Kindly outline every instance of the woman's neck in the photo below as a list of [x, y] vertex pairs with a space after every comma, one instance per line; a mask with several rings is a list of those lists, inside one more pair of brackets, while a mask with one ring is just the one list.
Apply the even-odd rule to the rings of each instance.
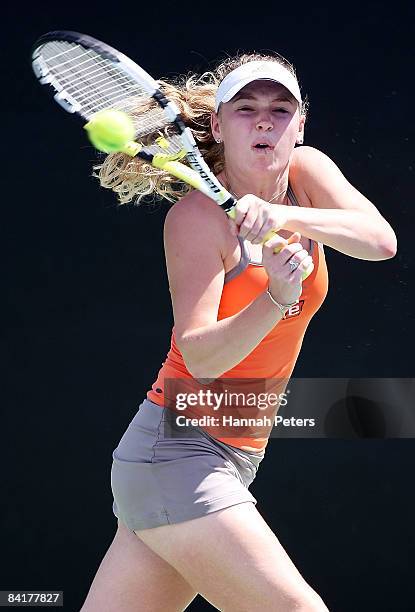
[[288, 185], [288, 171], [283, 173], [281, 176], [276, 176], [259, 181], [256, 176], [252, 181], [250, 177], [244, 176], [226, 167], [218, 176], [218, 178], [229, 192], [238, 199], [249, 193], [254, 195], [271, 204], [282, 204], [286, 200]]

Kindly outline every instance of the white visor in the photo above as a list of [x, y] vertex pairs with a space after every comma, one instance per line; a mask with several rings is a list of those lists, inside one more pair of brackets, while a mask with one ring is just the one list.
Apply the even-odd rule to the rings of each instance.
[[217, 90], [215, 104], [215, 111], [218, 112], [219, 105], [229, 101], [246, 85], [256, 80], [263, 79], [275, 81], [283, 85], [291, 93], [301, 106], [302, 100], [299, 86], [297, 80], [288, 69], [277, 62], [273, 62], [269, 61], [254, 61], [243, 64], [234, 70], [225, 77]]

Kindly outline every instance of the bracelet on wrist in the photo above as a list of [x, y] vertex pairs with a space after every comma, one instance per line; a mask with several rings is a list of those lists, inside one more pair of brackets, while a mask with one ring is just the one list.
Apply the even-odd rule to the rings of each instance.
[[291, 303], [287, 304], [282, 304], [277, 301], [272, 295], [268, 287], [267, 291], [266, 292], [271, 300], [278, 308], [283, 316], [284, 316], [289, 309], [291, 307], [299, 303], [299, 299]]

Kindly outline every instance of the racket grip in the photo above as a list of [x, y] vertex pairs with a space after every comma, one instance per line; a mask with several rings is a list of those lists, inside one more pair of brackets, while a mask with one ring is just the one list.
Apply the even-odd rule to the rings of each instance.
[[[312, 261], [310, 266], [306, 269], [302, 276], [303, 281], [310, 276], [314, 269], [314, 265]], [[271, 230], [265, 235], [262, 241], [262, 245], [266, 242], [279, 232]], [[234, 220], [236, 215], [235, 210], [235, 206], [231, 210], [227, 211], [228, 216]], [[274, 249], [274, 253], [277, 254], [282, 249], [284, 245]], [[290, 243], [290, 238], [286, 241], [286, 245]]]
[[[302, 277], [302, 281], [303, 281], [309, 277], [312, 273], [314, 269], [314, 264], [315, 263], [311, 262], [307, 269], [303, 272]], [[277, 247], [274, 249], [274, 253], [278, 253], [284, 247], [280, 246], [282, 247]], [[267, 238], [267, 239], [268, 240], [270, 237]]]
[[[302, 281], [303, 281], [310, 276], [314, 269], [314, 264], [315, 263], [311, 262], [307, 269], [303, 272], [302, 277]], [[262, 244], [268, 240], [274, 235], [278, 232], [271, 230], [267, 233], [262, 242]], [[275, 248], [273, 252], [276, 253], [280, 252], [284, 245]], [[286, 242], [286, 244], [290, 244], [292, 241], [292, 236], [290, 236]]]
[[[262, 241], [261, 243], [263, 244], [277, 234], [277, 231], [273, 230], [270, 230], [265, 236]], [[236, 215], [235, 208], [234, 206], [233, 208], [228, 211], [227, 212], [228, 216], [232, 219], [234, 220]], [[280, 249], [281, 248], [276, 248], [273, 253], [278, 253]]]
[[[263, 240], [262, 239], [262, 244], [263, 244], [275, 235], [276, 235], [278, 231], [270, 230], [265, 236]], [[228, 211], [227, 212], [228, 216], [232, 219], [235, 220], [236, 213], [235, 208], [235, 206]], [[275, 249], [273, 252], [278, 253], [280, 249]]]

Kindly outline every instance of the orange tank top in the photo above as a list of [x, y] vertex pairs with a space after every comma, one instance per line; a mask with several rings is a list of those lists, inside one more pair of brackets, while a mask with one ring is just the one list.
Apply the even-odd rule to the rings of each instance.
[[[311, 240], [311, 253], [314, 265], [313, 273], [303, 282], [302, 292], [298, 304], [292, 307], [250, 354], [230, 370], [224, 373], [214, 384], [216, 389], [225, 390], [217, 384], [225, 380], [227, 388], [232, 379], [237, 379], [237, 392], [242, 392], [246, 380], [245, 398], [253, 391], [258, 394], [258, 388], [274, 393], [274, 398], [284, 391], [294, 368], [301, 348], [305, 332], [313, 316], [323, 303], [328, 291], [328, 274], [323, 245]], [[268, 288], [268, 277], [262, 265], [251, 261], [245, 241], [239, 237], [242, 255], [239, 264], [225, 275], [224, 283], [217, 320], [227, 318], [241, 311]], [[249, 452], [262, 453], [267, 445], [273, 421], [273, 414], [268, 414], [271, 420], [266, 422], [261, 413], [255, 423], [256, 427], [250, 427], [248, 436], [246, 427], [232, 429], [218, 426], [219, 422], [209, 421], [209, 417], [220, 419], [218, 404], [211, 409], [205, 406], [187, 407], [184, 413], [203, 422], [199, 417], [206, 416], [205, 422], [202, 428], [210, 435], [224, 443]], [[190, 392], [203, 387], [194, 379], [187, 369], [175, 339], [175, 331], [173, 326], [170, 349], [154, 383], [146, 395], [149, 400], [161, 406], [175, 406], [177, 389]], [[289, 185], [288, 196], [293, 205], [299, 205], [293, 191]]]

